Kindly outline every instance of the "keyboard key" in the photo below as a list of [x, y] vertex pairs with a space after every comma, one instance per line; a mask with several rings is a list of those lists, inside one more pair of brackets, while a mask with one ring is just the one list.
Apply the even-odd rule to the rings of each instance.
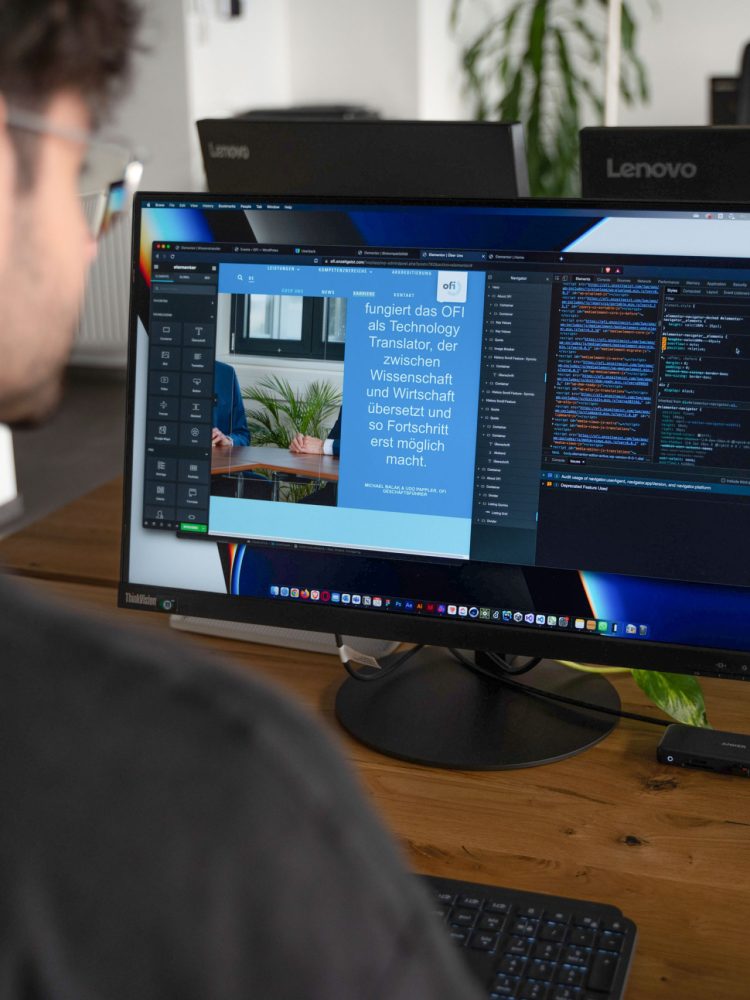
[[595, 931], [589, 928], [573, 927], [568, 938], [570, 944], [588, 947], [593, 945], [595, 937]]
[[612, 920], [614, 921], [603, 920], [600, 925], [601, 931], [609, 931], [617, 933], [625, 933], [625, 923], [621, 920]]
[[624, 939], [624, 935], [620, 933], [616, 933], [609, 931], [604, 931], [600, 934], [599, 943], [601, 949], [620, 953], [622, 949]]
[[582, 986], [586, 971], [584, 967], [568, 965], [564, 965], [558, 969], [556, 977], [558, 983], [563, 985], [576, 986]]
[[581, 989], [577, 987], [561, 986], [559, 985], [554, 988], [550, 997], [550, 1000], [581, 1000], [583, 993]]
[[534, 957], [546, 961], [554, 962], [558, 960], [561, 950], [561, 946], [556, 943], [539, 941], [534, 946], [532, 953]]
[[587, 989], [602, 992], [608, 992], [611, 988], [618, 962], [618, 954], [604, 951], [599, 951], [595, 953], [588, 979]]
[[506, 915], [510, 913], [511, 905], [506, 902], [498, 900], [490, 900], [484, 903], [484, 912], [487, 913]]
[[507, 975], [519, 976], [523, 973], [526, 963], [526, 959], [522, 957], [510, 956], [506, 955], [503, 959], [500, 965], [500, 972]]
[[466, 927], [472, 927], [476, 921], [477, 917], [476, 911], [472, 911], [456, 909], [452, 913], [450, 919], [450, 923], [455, 926]]
[[502, 916], [484, 913], [480, 918], [477, 925], [478, 929], [486, 930], [496, 932], [500, 932], [502, 929], [506, 919]]
[[538, 936], [540, 940], [556, 942], [561, 942], [565, 936], [567, 927], [564, 923], [544, 922], [539, 930]]
[[512, 927], [510, 933], [517, 936], [529, 937], [536, 936], [538, 930], [539, 920], [523, 918], [516, 921]]
[[600, 920], [599, 917], [589, 913], [575, 913], [572, 922], [574, 926], [596, 929], [599, 927]]
[[499, 935], [480, 931], [475, 931], [469, 940], [469, 947], [483, 951], [494, 951], [498, 945]]
[[573, 965], [588, 966], [591, 958], [591, 949], [583, 948], [576, 945], [574, 946], [568, 946], [564, 951], [562, 957], [562, 963]]
[[517, 937], [511, 937], [506, 948], [506, 953], [513, 956], [524, 957], [528, 957], [532, 942], [531, 938]]
[[571, 918], [571, 913], [562, 909], [556, 909], [554, 910], [545, 910], [543, 917], [544, 921], [549, 921], [563, 923], [569, 923]]
[[459, 945], [464, 945], [468, 936], [468, 932], [457, 928], [451, 928], [449, 931], [449, 938], [455, 943]]
[[548, 1000], [550, 989], [549, 984], [539, 982], [529, 981], [523, 985], [520, 995], [521, 1000]]
[[527, 970], [527, 976], [532, 979], [547, 982], [552, 982], [556, 968], [555, 962], [547, 962], [540, 960], [533, 960], [530, 964]]
[[500, 974], [496, 977], [492, 987], [492, 995], [503, 997], [511, 997], [516, 998], [519, 980], [518, 976], [511, 976], [504, 974]]
[[536, 919], [542, 918], [542, 909], [538, 906], [527, 906], [518, 909], [518, 916]]
[[483, 900], [479, 897], [468, 894], [464, 894], [459, 896], [457, 903], [461, 907], [468, 909], [479, 909]]

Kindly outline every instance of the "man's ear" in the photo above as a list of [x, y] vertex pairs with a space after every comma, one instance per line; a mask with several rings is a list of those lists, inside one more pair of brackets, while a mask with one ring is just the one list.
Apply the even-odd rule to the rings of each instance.
[[4, 95], [0, 93], [0, 271], [4, 268], [9, 252], [11, 240], [17, 165], [15, 150], [12, 140], [7, 128], [8, 106]]

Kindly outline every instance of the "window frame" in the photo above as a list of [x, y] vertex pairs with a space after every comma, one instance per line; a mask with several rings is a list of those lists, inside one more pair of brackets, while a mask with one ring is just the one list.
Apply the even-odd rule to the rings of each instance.
[[252, 337], [248, 336], [252, 296], [232, 292], [230, 307], [230, 329], [229, 348], [230, 354], [244, 356], [280, 357], [324, 361], [344, 361], [345, 342], [328, 342], [325, 338], [327, 297], [303, 296], [301, 336], [299, 340], [292, 340]]

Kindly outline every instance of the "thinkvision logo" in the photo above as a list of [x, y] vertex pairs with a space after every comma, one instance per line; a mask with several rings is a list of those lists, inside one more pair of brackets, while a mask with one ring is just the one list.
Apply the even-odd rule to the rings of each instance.
[[214, 159], [230, 159], [234, 160], [239, 159], [248, 160], [250, 157], [250, 151], [248, 145], [216, 144], [209, 141], [208, 146], [209, 156]]
[[125, 603], [155, 607], [157, 603], [157, 598], [141, 593], [137, 593], [125, 592]]
[[661, 179], [667, 177], [675, 179], [680, 178], [688, 180], [695, 178], [698, 172], [698, 166], [692, 162], [623, 162], [616, 167], [612, 158], [608, 158], [606, 162], [606, 174], [608, 178], [625, 179]]
[[729, 742], [721, 742], [721, 746], [740, 749], [747, 749], [747, 745], [737, 743]]

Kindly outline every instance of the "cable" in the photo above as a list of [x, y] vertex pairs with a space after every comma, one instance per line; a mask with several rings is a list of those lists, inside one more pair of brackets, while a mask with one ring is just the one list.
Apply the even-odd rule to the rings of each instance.
[[[385, 668], [374, 658], [347, 647], [343, 642], [340, 634], [333, 634], [342, 664], [349, 675], [356, 681], [367, 682], [381, 680], [392, 673], [419, 651], [424, 648], [422, 644], [416, 645], [407, 650]], [[363, 664], [365, 668], [370, 668], [371, 672], [366, 669], [356, 669], [352, 666], [352, 662], [358, 662]]]
[[[518, 683], [510, 678], [507, 674], [495, 674], [483, 668], [463, 655], [460, 651], [449, 647], [449, 652], [464, 666], [492, 680], [515, 689], [531, 696], [555, 701], [617, 717], [627, 718], [663, 727], [671, 726], [671, 721], [658, 719], [654, 717], [642, 715], [621, 710], [616, 710], [545, 691]], [[527, 664], [520, 672], [530, 669]]]
[[542, 657], [535, 657], [531, 658], [524, 664], [518, 668], [511, 664], [505, 657], [493, 652], [485, 652], [484, 654], [491, 660], [494, 665], [501, 669], [504, 675], [517, 676], [529, 672], [541, 662]]
[[[617, 710], [546, 691], [516, 682], [512, 678], [528, 672], [538, 665], [542, 658], [532, 658], [518, 669], [503, 657], [491, 652], [484, 654], [502, 672], [498, 673], [483, 669], [480, 665], [466, 657], [458, 649], [446, 647], [453, 657], [465, 667], [491, 680], [517, 690], [529, 696], [553, 701], [620, 718], [626, 718], [663, 727], [670, 726], [670, 721], [621, 710]], [[378, 681], [392, 673], [423, 648], [423, 644], [413, 646], [385, 668], [374, 658], [347, 647], [343, 642], [340, 634], [334, 634], [339, 655], [345, 669], [354, 680], [363, 682]], [[357, 670], [352, 666], [352, 662], [362, 663], [366, 669]]]

